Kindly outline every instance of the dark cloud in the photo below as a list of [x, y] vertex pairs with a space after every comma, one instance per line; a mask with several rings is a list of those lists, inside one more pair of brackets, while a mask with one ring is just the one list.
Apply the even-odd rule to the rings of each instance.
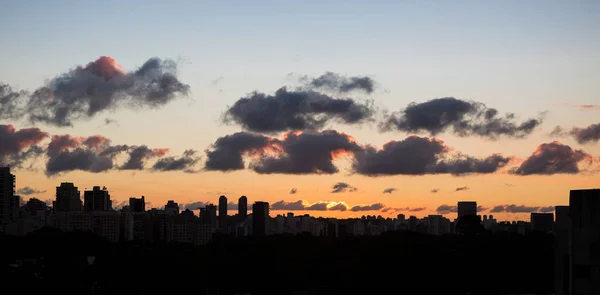
[[493, 207], [489, 212], [492, 213], [502, 213], [500, 212], [509, 213], [525, 213], [538, 212], [542, 212], [546, 213], [554, 211], [554, 206], [543, 207], [535, 206], [531, 206], [511, 204], [508, 204], [504, 205], [498, 205]]
[[36, 90], [29, 98], [23, 111], [31, 122], [43, 122], [57, 126], [72, 126], [74, 120], [91, 118], [104, 111], [124, 107], [132, 108], [145, 107], [155, 108], [163, 106], [171, 101], [178, 95], [187, 95], [190, 87], [177, 79], [177, 64], [171, 60], [162, 60], [158, 58], [152, 58], [147, 61], [139, 68], [132, 72], [125, 72], [112, 57], [103, 56], [95, 61], [89, 63], [85, 66], [79, 66], [50, 80], [45, 86]]
[[549, 143], [545, 143], [538, 146], [535, 152], [530, 155], [518, 168], [511, 170], [511, 173], [519, 175], [533, 175], [537, 174], [541, 175], [564, 174], [575, 174], [581, 171], [577, 165], [581, 162], [587, 162], [591, 164], [593, 160], [592, 156], [581, 150], [574, 150], [569, 146], [556, 141]]
[[129, 158], [119, 169], [126, 170], [143, 170], [146, 161], [151, 158], [164, 156], [168, 151], [168, 149], [151, 149], [144, 145], [140, 146], [133, 146], [128, 149]]
[[252, 93], [246, 97], [241, 98], [225, 112], [222, 120], [226, 123], [235, 123], [240, 125], [246, 130], [263, 133], [273, 133], [290, 130], [321, 130], [327, 122], [336, 121], [348, 124], [354, 124], [367, 121], [372, 118], [374, 111], [371, 105], [357, 102], [349, 98], [334, 98], [324, 94], [308, 90], [293, 91], [283, 87], [276, 91], [274, 95], [268, 95], [256, 92]]
[[195, 202], [183, 204], [180, 204], [180, 208], [184, 210], [197, 210], [201, 208], [203, 208], [210, 204], [210, 202], [198, 201]]
[[439, 189], [437, 188], [435, 188], [430, 191], [431, 193], [435, 193], [439, 192]]
[[427, 208], [425, 207], [416, 207], [414, 208], [408, 208], [408, 210], [406, 211], [413, 212], [418, 212], [423, 211]]
[[162, 158], [156, 161], [151, 170], [158, 171], [182, 171], [190, 173], [195, 172], [194, 167], [200, 162], [201, 158], [198, 156], [196, 156], [197, 152], [193, 150], [185, 150], [181, 157], [173, 157], [171, 156]]
[[373, 92], [375, 88], [375, 81], [369, 77], [363, 76], [345, 77], [333, 72], [326, 72], [326, 73], [316, 78], [310, 78], [305, 76], [300, 79], [304, 84], [304, 87], [311, 89], [345, 93], [358, 90], [363, 91], [369, 94]]
[[344, 182], [337, 182], [333, 187], [333, 191], [332, 189], [331, 193], [350, 192], [353, 192], [357, 190], [357, 188], [348, 184]]
[[271, 138], [257, 134], [245, 132], [239, 132], [233, 134], [224, 136], [217, 139], [210, 149], [206, 151], [206, 155], [205, 170], [229, 171], [245, 169], [243, 158], [244, 155], [252, 155], [264, 153], [272, 147], [273, 140]]
[[300, 200], [293, 202], [287, 202], [282, 200], [271, 204], [270, 209], [275, 210], [302, 211], [300, 210], [311, 211], [324, 211], [328, 210], [329, 202], [318, 202], [311, 204], [305, 201]]
[[297, 193], [297, 189], [296, 188], [292, 188], [289, 193], [292, 194], [296, 194]]
[[40, 156], [43, 152], [43, 149], [36, 145], [49, 136], [48, 133], [43, 131], [38, 128], [27, 128], [16, 130], [13, 125], [0, 125], [0, 166], [9, 166], [17, 168], [20, 168], [24, 161]]
[[461, 191], [468, 190], [469, 188], [465, 186], [463, 187], [458, 187], [454, 190], [457, 191]]
[[105, 118], [104, 123], [105, 121], [105, 125], [116, 124], [118, 125], [118, 122], [116, 120], [108, 118]]
[[516, 122], [514, 114], [509, 113], [502, 117], [498, 116], [498, 111], [493, 108], [489, 108], [483, 103], [462, 100], [451, 97], [433, 99], [422, 103], [411, 103], [402, 111], [390, 115], [379, 125], [382, 131], [398, 130], [412, 133], [423, 132], [433, 136], [448, 130], [461, 137], [471, 136], [475, 135], [491, 139], [496, 139], [502, 136], [517, 138], [523, 138], [532, 133], [535, 128], [543, 122], [541, 118], [527, 120], [523, 122]]
[[333, 164], [333, 160], [337, 157], [362, 149], [351, 137], [346, 134], [332, 130], [326, 130], [318, 133], [306, 132], [290, 132], [285, 135], [283, 140], [279, 141], [277, 145], [281, 149], [278, 153], [272, 154], [265, 153], [260, 156], [260, 158], [251, 164], [251, 168], [256, 172], [262, 174], [271, 174], [275, 173], [286, 174], [333, 174], [338, 172], [338, 168]]
[[440, 214], [445, 214], [454, 213], [458, 211], [458, 207], [453, 205], [449, 205], [443, 204], [445, 205], [440, 205], [436, 210], [437, 213]]
[[374, 203], [376, 204], [358, 205], [352, 206], [350, 209], [350, 211], [356, 212], [363, 211], [378, 211], [384, 209], [385, 207], [383, 204], [379, 203]]
[[414, 136], [410, 136], [401, 141], [391, 141], [385, 144], [380, 151], [369, 145], [359, 152], [355, 152], [355, 159], [352, 166], [354, 171], [359, 174], [371, 176], [392, 175], [410, 175], [443, 174], [463, 175], [473, 173], [493, 173], [507, 164], [511, 159], [497, 154], [480, 159], [463, 155], [448, 155], [451, 149], [438, 139]]
[[27, 195], [25, 196], [31, 195], [44, 193], [47, 191], [45, 190], [41, 190], [29, 187], [30, 186], [25, 186], [25, 187], [18, 189], [15, 193], [15, 194], [20, 195]]
[[331, 211], [344, 211], [348, 210], [348, 206], [344, 203], [343, 202], [339, 202], [330, 206], [329, 209]]
[[396, 191], [396, 188], [386, 188], [386, 190], [385, 188], [383, 192], [384, 194], [386, 193], [390, 194], [395, 191]]
[[11, 120], [18, 119], [23, 116], [23, 112], [20, 106], [27, 98], [28, 96], [27, 92], [23, 91], [17, 91], [13, 90], [11, 86], [6, 84], [0, 84], [0, 120]]
[[573, 128], [569, 133], [579, 144], [598, 143], [600, 140], [600, 123], [596, 124], [592, 124], [584, 128]]

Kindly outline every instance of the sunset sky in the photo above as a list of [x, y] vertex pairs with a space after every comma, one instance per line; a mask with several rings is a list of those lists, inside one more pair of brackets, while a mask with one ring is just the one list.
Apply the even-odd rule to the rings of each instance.
[[13, 166], [22, 198], [54, 199], [55, 187], [62, 182], [73, 182], [82, 191], [96, 185], [108, 187], [114, 204], [145, 195], [149, 207], [161, 207], [170, 199], [190, 208], [226, 195], [231, 202], [246, 194], [250, 203], [260, 200], [271, 203], [271, 216], [291, 211], [319, 216], [346, 217], [444, 214], [453, 220], [456, 201], [476, 200], [486, 214], [502, 219], [529, 219], [529, 212], [551, 212], [550, 206], [568, 204], [569, 189], [600, 188], [600, 2], [592, 1], [206, 1], [5, 1], [0, 16], [0, 164]]

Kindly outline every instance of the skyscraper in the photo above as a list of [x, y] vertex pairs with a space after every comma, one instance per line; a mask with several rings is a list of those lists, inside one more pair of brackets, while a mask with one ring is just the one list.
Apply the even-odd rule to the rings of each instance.
[[247, 216], [247, 200], [246, 196], [241, 196], [238, 201], [238, 216], [243, 219], [245, 219]]
[[220, 195], [218, 207], [219, 215], [219, 228], [223, 231], [225, 231], [227, 227], [227, 199], [225, 195], [221, 196]]
[[458, 202], [458, 219], [459, 219], [464, 216], [469, 215], [477, 215], [477, 203], [473, 201], [460, 201], [462, 202]]
[[54, 212], [73, 212], [82, 211], [82, 203], [79, 190], [73, 183], [63, 182], [60, 186], [56, 187], [56, 199], [53, 203], [53, 208]]
[[108, 211], [112, 210], [112, 201], [110, 200], [110, 196], [105, 186], [102, 189], [98, 186], [94, 186], [92, 191], [88, 190], [84, 192], [84, 212], [104, 211]]
[[253, 203], [252, 211], [253, 231], [253, 236], [262, 236], [266, 235], [268, 226], [267, 226], [269, 219], [269, 203], [260, 201]]
[[143, 196], [140, 197], [142, 198], [130, 198], [129, 201], [129, 211], [134, 213], [138, 213], [145, 212], [145, 197]]
[[211, 204], [207, 204], [204, 208], [200, 208], [200, 218], [202, 223], [205, 224], [209, 224], [212, 226], [211, 227], [215, 228], [217, 223], [217, 206]]
[[15, 185], [15, 175], [11, 174], [9, 167], [0, 167], [0, 231], [4, 231], [4, 227], [12, 220], [16, 213], [14, 209], [17, 201], [14, 195]]

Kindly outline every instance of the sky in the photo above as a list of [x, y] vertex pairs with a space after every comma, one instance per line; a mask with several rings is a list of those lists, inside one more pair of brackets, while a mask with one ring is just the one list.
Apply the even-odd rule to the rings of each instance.
[[261, 200], [271, 203], [272, 216], [290, 211], [317, 216], [346, 217], [444, 214], [453, 220], [457, 201], [476, 200], [484, 213], [500, 219], [529, 219], [529, 212], [551, 212], [551, 206], [568, 204], [569, 189], [600, 188], [600, 84], [597, 70], [600, 64], [600, 1], [330, 1], [29, 1], [4, 1], [0, 16], [0, 121], [0, 164], [12, 166], [22, 198], [54, 199], [55, 186], [72, 181], [81, 191], [96, 185], [108, 187], [114, 204], [145, 195], [149, 207], [162, 207], [169, 199], [189, 208], [217, 200], [222, 194], [235, 203], [242, 194], [251, 202]]

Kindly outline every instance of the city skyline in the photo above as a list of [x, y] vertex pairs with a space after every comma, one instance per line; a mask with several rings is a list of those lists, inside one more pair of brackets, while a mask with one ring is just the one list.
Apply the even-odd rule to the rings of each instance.
[[[431, 4], [414, 2], [365, 4], [358, 1], [279, 5], [266, 0], [251, 4], [236, 1], [238, 9], [229, 10], [225, 4], [186, 2], [143, 4], [112, 1], [82, 4], [69, 1], [13, 1], [0, 12], [0, 25], [14, 29], [1, 32], [3, 53], [0, 59], [0, 166], [10, 166], [18, 176], [16, 189], [23, 199], [54, 200], [54, 188], [62, 182], [72, 182], [82, 190], [105, 185], [110, 190], [113, 206], [144, 195], [148, 209], [173, 200], [183, 205], [206, 201], [216, 205], [221, 194], [233, 201], [245, 194], [249, 201], [268, 201], [272, 211], [333, 208], [338, 210], [293, 210], [299, 214], [343, 218], [371, 215], [394, 216], [400, 213], [421, 217], [446, 211], [445, 217], [455, 213], [457, 201], [473, 201], [500, 220], [528, 220], [530, 212], [550, 212], [555, 205], [567, 205], [569, 190], [600, 188], [600, 89], [595, 78], [598, 62], [600, 19], [593, 17], [600, 4], [589, 0], [573, 6], [561, 1]], [[96, 11], [103, 11], [121, 22], [108, 22]], [[351, 211], [355, 207], [374, 210]]]

